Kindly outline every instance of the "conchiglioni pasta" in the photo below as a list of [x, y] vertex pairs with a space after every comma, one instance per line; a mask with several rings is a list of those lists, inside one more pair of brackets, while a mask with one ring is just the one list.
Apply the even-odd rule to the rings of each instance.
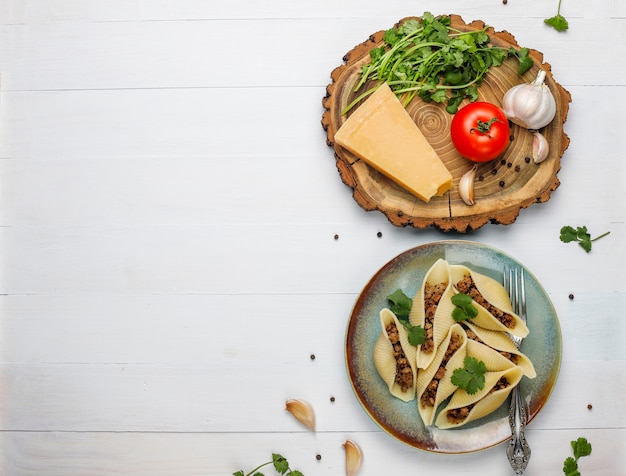
[[526, 337], [529, 331], [523, 320], [513, 312], [509, 296], [505, 288], [497, 281], [489, 277], [476, 272], [463, 265], [449, 265], [452, 282], [455, 290], [471, 296], [478, 311], [478, 315], [471, 321], [476, 325], [487, 329], [506, 332], [519, 337]]
[[474, 394], [469, 394], [463, 389], [456, 390], [448, 403], [438, 414], [434, 424], [439, 428], [443, 429], [456, 428], [481, 418], [491, 413], [501, 406], [508, 397], [513, 388], [518, 384], [523, 375], [520, 367], [514, 366], [506, 370], [495, 372], [486, 372], [485, 377], [485, 387]]
[[536, 372], [533, 364], [529, 357], [520, 351], [506, 334], [502, 332], [485, 329], [467, 322], [463, 323], [469, 340], [476, 340], [483, 343], [499, 352], [513, 363], [521, 368], [524, 375], [531, 379], [536, 378]]
[[427, 368], [418, 372], [417, 385], [418, 411], [426, 427], [432, 425], [437, 407], [453, 393], [457, 388], [451, 381], [453, 370], [463, 365], [463, 361], [466, 355], [465, 348], [467, 341], [467, 337], [464, 330], [459, 324], [455, 324], [450, 329], [446, 337], [439, 347], [433, 360]]
[[439, 258], [427, 272], [420, 288], [414, 296], [412, 308], [409, 317], [409, 321], [412, 325], [424, 328], [426, 339], [423, 344], [419, 346], [417, 357], [417, 369], [426, 369], [435, 357], [437, 349], [448, 333], [449, 329], [455, 322], [451, 315], [455, 306], [451, 303], [451, 298], [455, 293], [452, 284], [448, 262]]
[[417, 348], [409, 343], [406, 329], [399, 321], [396, 315], [390, 310], [386, 308], [380, 312], [380, 319], [382, 330], [381, 334], [375, 345], [373, 355], [375, 367], [392, 395], [404, 401], [409, 401], [415, 399], [416, 371], [416, 358]]

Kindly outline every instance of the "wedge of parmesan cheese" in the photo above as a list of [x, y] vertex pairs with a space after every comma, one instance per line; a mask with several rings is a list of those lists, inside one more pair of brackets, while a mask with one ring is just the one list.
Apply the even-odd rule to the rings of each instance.
[[346, 149], [424, 201], [429, 202], [432, 197], [442, 195], [452, 187], [452, 176], [434, 150], [388, 85], [384, 83], [359, 107], [353, 112], [335, 134], [334, 139], [337, 144]]

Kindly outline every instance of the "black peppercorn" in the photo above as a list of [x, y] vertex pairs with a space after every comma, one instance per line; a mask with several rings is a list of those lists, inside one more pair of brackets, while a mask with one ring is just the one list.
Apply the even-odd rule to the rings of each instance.
[[570, 300], [573, 300], [574, 299], [574, 295], [573, 294], [569, 294], [569, 296], [568, 296]]
[[377, 234], [377, 237], [380, 238], [382, 237], [382, 232], [379, 231]]
[[504, 187], [505, 185], [505, 180], [504, 182], [503, 180], [499, 182], [500, 187]]

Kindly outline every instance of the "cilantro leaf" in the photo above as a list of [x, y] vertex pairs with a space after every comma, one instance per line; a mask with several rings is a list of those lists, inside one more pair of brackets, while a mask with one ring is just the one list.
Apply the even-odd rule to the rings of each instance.
[[564, 462], [563, 469], [563, 471], [566, 476], [580, 476], [580, 472], [578, 470], [578, 465], [576, 461], [573, 457], [567, 457]]
[[569, 27], [568, 22], [562, 15], [558, 14], [554, 16], [546, 19], [544, 21], [547, 25], [551, 26], [560, 32], [566, 31]]
[[566, 31], [569, 27], [568, 21], [560, 14], [561, 4], [561, 0], [559, 0], [557, 10], [557, 14], [550, 18], [544, 19], [544, 23], [554, 28], [560, 32]]
[[279, 454], [273, 453], [272, 456], [273, 463], [274, 467], [278, 473], [283, 474], [285, 474], [289, 469], [289, 465], [287, 461], [283, 456]]
[[464, 367], [455, 369], [451, 379], [452, 383], [458, 387], [466, 390], [468, 394], [474, 394], [479, 390], [483, 389], [485, 384], [485, 374], [487, 370], [484, 362], [478, 360], [472, 357], [465, 357], [464, 362]]
[[456, 306], [452, 313], [452, 317], [456, 322], [460, 322], [474, 318], [478, 315], [478, 310], [472, 305], [473, 301], [472, 297], [466, 294], [462, 293], [458, 293], [451, 297], [452, 303]]
[[567, 476], [582, 476], [578, 469], [578, 460], [583, 457], [590, 455], [592, 450], [591, 444], [583, 437], [579, 437], [577, 440], [571, 441], [571, 445], [574, 455], [566, 458], [563, 465], [563, 473]]
[[407, 327], [408, 335], [408, 340], [411, 345], [416, 346], [421, 345], [425, 340], [425, 330], [420, 326], [414, 326], [407, 322], [402, 322], [406, 329]]
[[407, 296], [401, 289], [397, 289], [397, 290], [387, 297], [387, 299], [390, 305], [390, 310], [400, 319], [404, 319], [408, 317], [412, 307], [412, 299]]
[[589, 234], [586, 226], [580, 226], [575, 229], [570, 226], [563, 226], [560, 231], [560, 240], [565, 243], [572, 242], [577, 242], [588, 254], [591, 250], [593, 242], [611, 233], [607, 232], [597, 237], [592, 239], [590, 234]]
[[233, 472], [233, 476], [245, 476], [245, 473], [241, 470], [239, 471], [238, 471], [234, 473]]
[[576, 440], [571, 442], [572, 448], [574, 453], [574, 457], [577, 459], [590, 455], [592, 450], [591, 445], [585, 438], [581, 437]]

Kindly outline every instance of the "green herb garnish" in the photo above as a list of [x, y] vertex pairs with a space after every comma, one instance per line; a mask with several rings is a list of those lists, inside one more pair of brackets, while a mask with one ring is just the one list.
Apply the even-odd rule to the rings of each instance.
[[473, 394], [484, 388], [485, 382], [485, 375], [487, 369], [484, 363], [472, 357], [465, 357], [464, 362], [464, 367], [455, 369], [451, 379], [452, 383], [458, 387], [466, 390], [468, 394]]
[[557, 13], [555, 16], [545, 19], [543, 22], [561, 32], [567, 30], [569, 26], [568, 22], [560, 13], [561, 4], [561, 0], [559, 0], [558, 4]]
[[407, 321], [400, 321], [407, 330], [407, 336], [408, 340], [411, 345], [416, 346], [421, 345], [425, 340], [425, 333], [424, 329], [420, 326], [416, 326], [411, 324]]
[[577, 227], [576, 229], [570, 226], [563, 226], [560, 231], [560, 240], [565, 243], [572, 242], [577, 242], [588, 254], [591, 250], [593, 242], [598, 240], [603, 237], [607, 236], [611, 232], [607, 232], [597, 237], [592, 239], [588, 231], [586, 226]]
[[410, 344], [416, 346], [421, 345], [425, 339], [425, 330], [420, 326], [416, 326], [411, 324], [408, 319], [412, 306], [412, 299], [407, 296], [401, 289], [397, 289], [396, 291], [387, 297], [389, 305], [389, 309], [395, 314], [399, 321], [407, 331], [407, 337]]
[[592, 451], [591, 444], [583, 437], [581, 437], [576, 440], [571, 442], [571, 444], [574, 455], [573, 457], [567, 457], [564, 462], [563, 471], [566, 476], [581, 476], [581, 474], [578, 470], [578, 460], [583, 457], [590, 455]]
[[[420, 19], [410, 19], [401, 24], [386, 31], [383, 37], [384, 44], [370, 51], [370, 62], [362, 66], [360, 80], [354, 88], [355, 93], [368, 81], [386, 82], [398, 97], [403, 97], [405, 107], [417, 95], [424, 100], [447, 104], [446, 110], [451, 114], [456, 113], [460, 104], [466, 98], [475, 102], [478, 98], [478, 87], [485, 75], [491, 67], [499, 66], [509, 56], [515, 56], [519, 62], [518, 74], [523, 75], [534, 63], [528, 55], [529, 49], [502, 48], [491, 45], [489, 36], [486, 32], [488, 27], [474, 31], [463, 31], [451, 26], [450, 16], [435, 16], [427, 11]], [[343, 115], [360, 101], [376, 90], [378, 86], [374, 86], [360, 95], [342, 111]]]
[[473, 300], [471, 296], [463, 293], [459, 293], [454, 295], [451, 299], [452, 303], [456, 306], [452, 313], [452, 317], [456, 322], [460, 322], [474, 318], [478, 315], [478, 311], [472, 304]]
[[262, 472], [261, 474], [258, 470], [265, 466], [272, 464], [277, 472], [282, 475], [301, 476], [305, 476], [299, 471], [290, 469], [289, 464], [286, 458], [279, 454], [272, 453], [272, 461], [267, 462], [260, 465], [255, 468], [250, 472], [246, 473], [242, 470], [233, 473], [233, 476], [264, 476]]
[[389, 304], [389, 308], [399, 319], [403, 319], [408, 318], [410, 312], [412, 307], [412, 299], [407, 296], [401, 289], [397, 289], [396, 291], [387, 297]]

